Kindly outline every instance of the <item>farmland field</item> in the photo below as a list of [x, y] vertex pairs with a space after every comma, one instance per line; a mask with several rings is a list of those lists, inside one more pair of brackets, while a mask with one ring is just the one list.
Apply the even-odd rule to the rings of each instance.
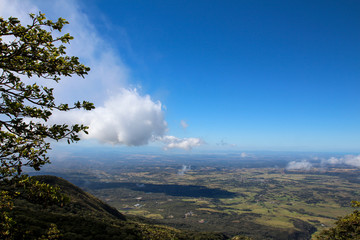
[[338, 216], [342, 216], [351, 212], [350, 201], [360, 199], [360, 182], [357, 169], [345, 168], [312, 169], [311, 171], [291, 171], [281, 167], [253, 167], [219, 166], [212, 164], [199, 163], [194, 166], [185, 165], [174, 162], [172, 164], [160, 162], [149, 164], [136, 164], [109, 168], [105, 166], [95, 169], [60, 170], [57, 175], [63, 176], [116, 208], [122, 213], [143, 218], [156, 223], [169, 225], [182, 229], [189, 229], [199, 231], [211, 231], [222, 232], [232, 236], [239, 234], [246, 235], [256, 239], [309, 239], [311, 234], [333, 225]]

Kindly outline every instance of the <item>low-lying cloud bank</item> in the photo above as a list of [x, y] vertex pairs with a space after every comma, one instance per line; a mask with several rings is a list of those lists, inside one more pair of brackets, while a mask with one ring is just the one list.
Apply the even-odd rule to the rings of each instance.
[[332, 157], [326, 160], [321, 161], [322, 165], [336, 165], [343, 164], [360, 168], [360, 155], [345, 155], [344, 157], [336, 158], [337, 157]]
[[[360, 168], [360, 155], [346, 155], [342, 157], [333, 157], [326, 159], [322, 159], [320, 163], [319, 162], [315, 163], [314, 164], [320, 168], [326, 168], [327, 166], [338, 165], [346, 165], [354, 167]], [[311, 169], [315, 166], [307, 160], [303, 160], [301, 161], [293, 161], [289, 162], [286, 168], [286, 169], [291, 170], [306, 170], [306, 171]], [[319, 159], [313, 159], [316, 160], [321, 160]]]
[[293, 161], [289, 162], [286, 168], [288, 170], [306, 170], [306, 171], [311, 169], [313, 165], [309, 162], [306, 160], [304, 160], [299, 162]]

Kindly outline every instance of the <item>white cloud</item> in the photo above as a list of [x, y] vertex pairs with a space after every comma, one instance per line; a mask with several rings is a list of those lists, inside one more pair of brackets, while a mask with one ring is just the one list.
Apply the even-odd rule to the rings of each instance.
[[180, 123], [180, 124], [185, 131], [189, 125], [187, 124], [185, 120], [181, 120]]
[[105, 102], [104, 106], [99, 107], [91, 111], [79, 110], [64, 112], [55, 112], [48, 123], [63, 122], [70, 124], [81, 123], [89, 126], [88, 135], [83, 134], [82, 137], [86, 139], [95, 139], [101, 142], [116, 145], [138, 146], [147, 144], [150, 142], [156, 141], [165, 144], [164, 150], [176, 148], [186, 150], [190, 150], [194, 147], [202, 145], [203, 141], [198, 138], [179, 138], [172, 136], [163, 135], [167, 132], [167, 124], [164, 118], [161, 102], [156, 102], [152, 101], [149, 95], [141, 96], [136, 90], [120, 89], [118, 93]]
[[312, 168], [312, 164], [306, 160], [304, 160], [299, 162], [293, 161], [289, 162], [286, 168], [286, 169], [291, 170], [310, 170]]
[[343, 162], [344, 161], [340, 158], [339, 160], [339, 158], [331, 157], [331, 158], [324, 161], [322, 162], [324, 163], [333, 164], [331, 165], [338, 164], [339, 164]]
[[178, 171], [178, 175], [184, 175], [187, 171], [191, 170], [191, 166], [189, 165], [190, 166], [183, 165], [181, 170]]
[[187, 150], [191, 150], [194, 146], [195, 147], [199, 146], [203, 144], [203, 141], [199, 138], [183, 138], [183, 139], [172, 136], [162, 136], [164, 137], [159, 137], [155, 139], [165, 144], [166, 146], [163, 148], [166, 150], [176, 148]]
[[346, 156], [338, 158], [334, 157], [328, 158], [330, 159], [324, 160], [323, 159], [322, 164], [335, 165], [339, 164], [343, 164], [360, 168], [360, 155], [346, 155]]
[[167, 129], [167, 124], [164, 118], [164, 114], [161, 103], [152, 101], [149, 95], [141, 96], [136, 90], [120, 89], [116, 95], [109, 98], [104, 104], [104, 106], [98, 107], [94, 110], [90, 111], [81, 110], [65, 112], [56, 112], [50, 121], [63, 121], [72, 124], [76, 122], [80, 122], [89, 126], [89, 134], [82, 136], [85, 138], [96, 139], [103, 143], [118, 144], [132, 146], [136, 146], [148, 144], [148, 142], [156, 136], [163, 136]]
[[28, 1], [8, 0], [1, 0], [0, 3], [0, 16], [6, 19], [6, 18], [10, 17], [10, 16], [19, 18], [21, 21], [27, 23], [25, 24], [30, 24], [30, 19], [28, 13], [38, 13], [39, 9]]

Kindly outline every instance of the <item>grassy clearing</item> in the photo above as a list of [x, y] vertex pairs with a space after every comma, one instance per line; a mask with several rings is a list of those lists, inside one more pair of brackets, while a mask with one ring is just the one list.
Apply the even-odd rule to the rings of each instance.
[[261, 217], [256, 219], [255, 222], [260, 224], [276, 228], [280, 228], [293, 229], [294, 227], [293, 223], [291, 223], [289, 218], [287, 217], [282, 216], [272, 217], [267, 216], [263, 216]]
[[215, 213], [213, 212], [218, 213], [223, 213], [224, 211], [211, 208], [198, 208], [195, 210], [200, 211], [212, 212]]
[[160, 214], [155, 214], [151, 213], [153, 214], [148, 214], [144, 215], [144, 217], [154, 219], [164, 219], [164, 217]]

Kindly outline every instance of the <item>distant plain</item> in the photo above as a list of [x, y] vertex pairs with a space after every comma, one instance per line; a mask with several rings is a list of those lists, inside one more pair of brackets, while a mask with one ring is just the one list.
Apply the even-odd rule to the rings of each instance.
[[143, 156], [129, 161], [129, 156], [120, 157], [116, 160], [78, 161], [69, 161], [55, 162], [41, 173], [57, 175], [70, 181], [103, 200], [125, 214], [143, 218], [156, 223], [169, 225], [181, 229], [223, 232], [231, 236], [242, 234], [250, 236], [256, 239], [269, 239], [273, 238], [282, 239], [306, 239], [316, 232], [333, 225], [338, 216], [342, 216], [352, 211], [350, 201], [360, 199], [360, 188], [359, 170], [353, 167], [345, 166], [333, 166], [324, 168], [315, 162], [313, 169], [303, 170], [286, 170], [287, 163], [293, 159], [302, 159], [303, 156], [292, 156], [284, 154], [280, 156], [266, 155], [254, 158], [238, 158], [234, 156], [219, 156], [210, 158], [205, 156], [192, 156], [192, 159], [182, 156], [173, 157], [165, 156], [147, 158]]

